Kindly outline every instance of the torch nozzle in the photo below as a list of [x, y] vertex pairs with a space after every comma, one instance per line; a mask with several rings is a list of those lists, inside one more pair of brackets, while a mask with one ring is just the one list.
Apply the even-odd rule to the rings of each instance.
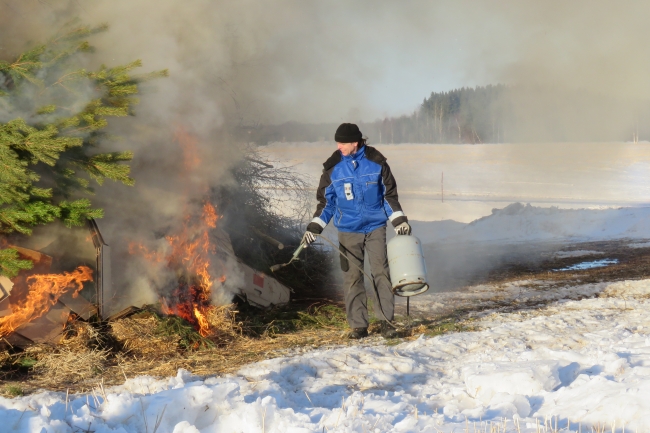
[[287, 264], [278, 264], [271, 266], [270, 269], [271, 272], [274, 272], [280, 269], [286, 265]]
[[298, 257], [302, 250], [307, 246], [305, 243], [301, 243], [299, 247], [295, 250], [289, 262], [282, 264], [277, 264], [270, 267], [270, 272], [274, 272], [286, 266], [287, 266], [293, 262], [299, 260]]

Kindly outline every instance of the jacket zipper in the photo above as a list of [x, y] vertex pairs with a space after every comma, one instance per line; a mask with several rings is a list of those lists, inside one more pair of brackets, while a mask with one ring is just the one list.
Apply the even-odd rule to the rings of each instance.
[[337, 224], [341, 224], [340, 223], [342, 219], [343, 215], [342, 211], [339, 208], [338, 210], [340, 214], [339, 220], [338, 220]]

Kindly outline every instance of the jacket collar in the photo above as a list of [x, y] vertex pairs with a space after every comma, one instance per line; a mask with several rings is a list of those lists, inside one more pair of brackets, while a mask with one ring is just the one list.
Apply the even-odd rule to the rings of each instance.
[[361, 159], [365, 156], [365, 153], [366, 145], [364, 145], [359, 148], [358, 149], [356, 153], [346, 156], [341, 155], [342, 159], [346, 161], [357, 161]]

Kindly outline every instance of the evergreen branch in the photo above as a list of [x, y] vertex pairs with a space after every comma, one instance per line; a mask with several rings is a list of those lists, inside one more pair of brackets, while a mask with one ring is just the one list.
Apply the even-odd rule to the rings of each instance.
[[50, 114], [56, 111], [57, 106], [53, 104], [49, 104], [51, 105], [47, 105], [40, 108], [35, 112], [39, 115], [41, 115]]
[[0, 275], [3, 275], [9, 278], [15, 277], [21, 270], [33, 268], [33, 262], [29, 260], [24, 260], [20, 259], [16, 250], [12, 249], [0, 249]]
[[[91, 180], [101, 185], [106, 178], [128, 185], [134, 184], [128, 163], [133, 157], [132, 152], [88, 153], [107, 137], [104, 131], [110, 118], [132, 115], [132, 108], [138, 101], [139, 82], [168, 75], [167, 70], [136, 76], [131, 74], [134, 69], [141, 67], [141, 60], [109, 68], [103, 65], [95, 71], [86, 71], [77, 60], [81, 54], [94, 51], [86, 38], [107, 29], [106, 25], [96, 27], [82, 26], [75, 19], [45, 44], [35, 46], [11, 61], [0, 61], [0, 91], [3, 112], [11, 113], [13, 107], [20, 107], [21, 116], [0, 124], [0, 233], [16, 232], [29, 235], [33, 226], [50, 223], [58, 218], [70, 227], [83, 224], [87, 218], [102, 218], [102, 209], [94, 209], [87, 198], [77, 198], [79, 193], [92, 194]], [[0, 272], [8, 274], [17, 272], [20, 264], [10, 252], [0, 258]]]
[[31, 234], [30, 226], [46, 224], [51, 222], [61, 216], [61, 209], [57, 206], [48, 202], [42, 201], [34, 201], [24, 204], [19, 204], [2, 207], [0, 207], [0, 232], [6, 233], [17, 232], [25, 234]]
[[103, 217], [103, 209], [95, 209], [91, 208], [91, 202], [87, 199], [80, 199], [71, 202], [63, 201], [58, 204], [61, 211], [61, 219], [67, 227], [78, 226], [83, 225], [85, 220], [92, 219], [98, 219]]
[[133, 156], [133, 152], [113, 152], [111, 153], [98, 154], [86, 159], [74, 161], [74, 163], [88, 173], [90, 177], [96, 181], [99, 185], [103, 185], [104, 179], [109, 179], [120, 182], [131, 187], [135, 184], [135, 180], [129, 177], [130, 171], [130, 166], [119, 164], [121, 162], [127, 162], [132, 160]]

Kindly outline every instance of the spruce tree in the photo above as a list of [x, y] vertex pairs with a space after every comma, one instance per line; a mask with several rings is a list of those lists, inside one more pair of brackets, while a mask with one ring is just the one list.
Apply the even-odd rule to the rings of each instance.
[[[87, 196], [94, 193], [93, 184], [101, 185], [107, 178], [128, 185], [134, 185], [127, 162], [132, 159], [132, 152], [100, 152], [101, 143], [108, 138], [105, 131], [109, 118], [132, 115], [140, 82], [154, 77], [166, 75], [166, 71], [137, 76], [131, 75], [133, 70], [142, 64], [138, 61], [115, 67], [100, 66], [97, 70], [86, 70], [80, 66], [86, 56], [95, 51], [87, 40], [93, 34], [107, 30], [106, 26], [92, 28], [75, 22], [68, 25], [46, 43], [36, 46], [8, 61], [0, 60], [0, 241], [10, 233], [31, 234], [32, 227], [59, 220], [69, 227], [82, 225], [88, 218], [100, 218], [103, 214], [101, 209], [93, 207]], [[0, 242], [0, 275], [13, 277], [22, 269], [28, 269], [33, 265], [30, 261], [20, 260], [16, 251], [8, 247]]]

